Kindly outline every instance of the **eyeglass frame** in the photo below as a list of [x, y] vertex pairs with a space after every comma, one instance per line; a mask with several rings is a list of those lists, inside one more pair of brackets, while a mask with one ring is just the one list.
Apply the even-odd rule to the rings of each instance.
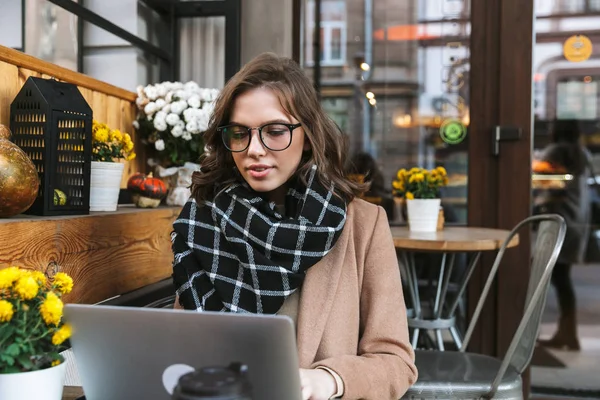
[[[249, 148], [252, 138], [252, 131], [257, 129], [259, 139], [262, 145], [267, 149], [271, 151], [281, 151], [285, 150], [291, 146], [293, 139], [293, 131], [302, 125], [302, 123], [292, 124], [280, 122], [270, 122], [257, 127], [247, 127], [243, 125], [239, 124], [232, 124], [221, 126], [217, 128], [217, 132], [220, 132], [223, 143], [227, 150], [238, 153], [245, 151]], [[282, 149], [275, 150], [267, 146], [262, 136], [262, 131], [265, 127], [271, 125], [280, 125], [285, 126], [289, 129], [290, 135], [290, 139], [288, 145]], [[240, 150], [232, 150], [227, 144], [224, 137], [224, 129], [231, 127], [241, 127], [246, 129], [248, 133], [248, 141], [247, 145], [244, 149]]]

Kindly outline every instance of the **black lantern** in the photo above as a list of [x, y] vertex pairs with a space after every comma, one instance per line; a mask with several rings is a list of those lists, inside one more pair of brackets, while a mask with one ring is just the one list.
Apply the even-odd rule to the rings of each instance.
[[10, 121], [13, 142], [21, 148], [31, 159], [35, 165], [40, 177], [40, 189], [36, 200], [26, 214], [41, 215], [74, 215], [89, 214], [90, 173], [91, 159], [92, 110], [75, 85], [48, 79], [29, 77], [11, 104]]

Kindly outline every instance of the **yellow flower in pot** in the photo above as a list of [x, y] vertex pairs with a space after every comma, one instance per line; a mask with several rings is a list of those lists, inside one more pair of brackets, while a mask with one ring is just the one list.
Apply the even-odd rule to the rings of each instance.
[[92, 135], [92, 157], [90, 181], [90, 211], [116, 211], [124, 166], [125, 164], [119, 160], [129, 161], [136, 157], [134, 150], [134, 144], [130, 135], [117, 129], [111, 129], [108, 125], [93, 120]]
[[71, 327], [62, 323], [63, 306], [62, 297], [73, 289], [73, 279], [66, 274], [59, 271], [51, 281], [41, 272], [14, 267], [0, 269], [0, 398], [4, 400], [22, 399], [61, 400], [65, 371], [64, 358], [58, 353], [66, 348], [65, 341], [71, 336]]
[[409, 170], [401, 169], [397, 172], [396, 178], [392, 183], [393, 191], [393, 195], [398, 198], [403, 198], [406, 200], [408, 220], [411, 231], [431, 232], [436, 231], [440, 205], [440, 189], [448, 184], [448, 178], [447, 173], [444, 167], [440, 166], [430, 170], [416, 167]]

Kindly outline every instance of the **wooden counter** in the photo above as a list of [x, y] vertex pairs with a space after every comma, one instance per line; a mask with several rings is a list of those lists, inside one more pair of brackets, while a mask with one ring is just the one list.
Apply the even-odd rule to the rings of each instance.
[[65, 272], [74, 278], [74, 291], [64, 298], [66, 302], [95, 303], [158, 281], [170, 276], [172, 259], [170, 236], [172, 223], [180, 211], [180, 207], [161, 207], [154, 209], [141, 209], [130, 206], [122, 206], [115, 212], [94, 212], [86, 216], [67, 216], [45, 217], [21, 215], [0, 220], [0, 269], [12, 265], [38, 269], [50, 276], [59, 271]]

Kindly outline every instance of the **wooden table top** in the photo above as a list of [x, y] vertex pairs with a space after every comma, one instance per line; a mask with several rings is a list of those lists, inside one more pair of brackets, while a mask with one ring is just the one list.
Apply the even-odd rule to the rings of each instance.
[[[470, 227], [446, 227], [440, 231], [428, 233], [420, 232], [413, 232], [409, 231], [408, 227], [391, 227], [394, 244], [397, 249], [443, 252], [449, 251], [462, 252], [469, 252], [490, 251], [499, 249], [508, 236], [511, 231], [497, 229]], [[519, 243], [519, 237], [517, 234], [509, 243], [508, 247], [516, 247]]]

